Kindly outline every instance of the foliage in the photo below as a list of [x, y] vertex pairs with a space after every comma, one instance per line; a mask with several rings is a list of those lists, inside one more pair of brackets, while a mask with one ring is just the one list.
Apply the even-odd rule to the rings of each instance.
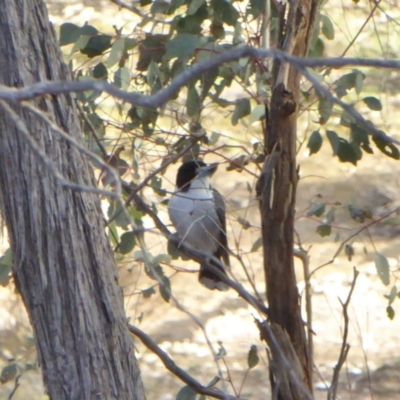
[[[124, 183], [123, 198], [126, 202], [135, 189], [149, 202], [153, 214], [161, 216], [173, 186], [166, 174], [169, 164], [192, 158], [209, 158], [228, 161], [224, 174], [247, 173], [250, 179], [259, 173], [264, 157], [261, 122], [265, 115], [264, 101], [270, 102], [273, 64], [262, 60], [246, 58], [210, 69], [192, 81], [164, 106], [157, 109], [129, 105], [121, 101], [112, 100], [100, 92], [92, 91], [77, 94], [82, 113], [82, 125], [88, 147], [117, 169]], [[59, 42], [75, 78], [79, 80], [104, 80], [132, 93], [155, 95], [191, 66], [216, 54], [245, 44], [260, 45], [263, 29], [262, 15], [265, 11], [265, 1], [251, 0], [247, 3], [221, 0], [179, 0], [150, 2], [140, 1], [140, 9], [146, 17], [137, 22], [132, 32], [122, 26], [100, 27], [87, 23], [82, 25], [66, 22], [60, 26]], [[300, 112], [308, 115], [312, 123], [302, 139], [300, 134], [298, 150], [306, 144], [310, 156], [317, 157], [328, 147], [337, 161], [356, 166], [363, 157], [379, 152], [395, 160], [400, 158], [397, 145], [375, 136], [345, 111], [304, 81], [302, 86]], [[132, 230], [126, 217], [114, 200], [104, 199], [107, 209], [107, 228], [118, 261], [135, 269], [143, 268], [147, 279], [135, 293], [147, 300], [158, 293], [165, 302], [170, 302], [174, 291], [173, 278], [177, 270], [174, 264], [178, 258], [186, 259], [171, 245], [140, 247], [141, 240], [154, 244], [153, 227], [137, 204], [129, 204], [128, 209], [137, 229]], [[354, 202], [344, 204], [317, 196], [310, 199], [310, 206], [299, 218], [304, 217], [316, 223], [315, 232], [324, 239], [337, 241], [350, 261], [354, 255], [353, 241], [341, 237], [342, 224], [337, 221], [338, 212], [345, 216], [346, 225], [361, 231], [374, 223], [373, 211]], [[368, 81], [368, 71], [358, 68], [338, 70], [330, 68], [315, 68], [311, 72], [337, 98], [350, 104], [377, 125], [385, 106]], [[324, 57], [338, 34], [335, 20], [323, 9], [317, 22], [309, 54], [313, 57]], [[235, 249], [238, 258], [260, 251], [262, 243], [259, 231], [244, 213], [235, 212], [231, 222], [238, 231], [251, 235], [250, 246]], [[376, 250], [375, 263], [377, 273], [383, 284], [389, 287], [387, 313], [389, 319], [395, 316], [393, 303], [400, 294], [386, 256]], [[0, 260], [0, 282], [5, 285], [10, 278], [11, 254], [7, 253]], [[276, 2], [271, 2], [270, 31], [275, 46], [279, 22]], [[249, 370], [257, 366], [259, 359], [256, 345], [252, 345], [247, 356]], [[113, 181], [96, 165], [101, 186], [113, 188]], [[188, 387], [182, 387], [176, 398], [196, 398], [194, 392]], [[249, 196], [254, 188], [248, 183]]]

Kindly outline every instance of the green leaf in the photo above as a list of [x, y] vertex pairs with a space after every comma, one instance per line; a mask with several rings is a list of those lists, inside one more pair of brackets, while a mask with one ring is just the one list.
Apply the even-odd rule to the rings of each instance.
[[108, 68], [110, 68], [119, 62], [124, 53], [125, 49], [125, 38], [121, 38], [116, 40], [113, 44], [111, 48], [111, 51], [107, 60], [106, 64]]
[[350, 244], [346, 244], [345, 247], [345, 253], [348, 259], [348, 261], [351, 261], [353, 256], [354, 256], [354, 247]]
[[102, 80], [107, 80], [108, 73], [107, 69], [104, 64], [100, 62], [100, 63], [95, 66], [92, 73], [94, 78]]
[[210, 138], [208, 140], [208, 145], [211, 146], [215, 145], [218, 141], [221, 135], [220, 133], [213, 131], [212, 132]]
[[346, 95], [348, 91], [353, 88], [356, 88], [356, 91], [361, 90], [362, 84], [365, 78], [365, 74], [358, 70], [354, 69], [351, 73], [346, 74], [339, 78], [335, 83], [336, 86], [335, 91], [338, 97], [340, 98]]
[[124, 233], [123, 233], [120, 238], [120, 242], [118, 246], [118, 251], [122, 254], [126, 254], [132, 251], [135, 246], [136, 242], [135, 235], [133, 231], [129, 231]]
[[177, 58], [181, 60], [186, 62], [193, 54], [198, 44], [199, 40], [199, 36], [187, 33], [179, 33], [165, 45], [166, 52], [164, 58], [166, 62], [174, 58]]
[[350, 143], [346, 140], [342, 138], [339, 138], [339, 147], [337, 153], [338, 158], [342, 162], [350, 162], [355, 165], [357, 165], [357, 161], [361, 160], [362, 155], [361, 151], [357, 145], [353, 143]]
[[367, 209], [362, 209], [358, 207], [351, 204], [347, 206], [350, 213], [351, 218], [357, 222], [362, 223], [364, 223], [365, 219], [372, 219], [372, 214], [371, 210]]
[[136, 69], [139, 71], [147, 71], [151, 61], [153, 61], [156, 63], [160, 63], [165, 52], [165, 43], [167, 39], [167, 35], [157, 35], [147, 34], [145, 39], [140, 42], [139, 47], [139, 59], [137, 63]]
[[189, 4], [189, 6], [187, 10], [187, 15], [191, 15], [195, 14], [202, 5], [205, 4], [205, 0], [191, 0]]
[[335, 33], [333, 24], [331, 20], [328, 16], [320, 14], [322, 15], [320, 15], [322, 26], [322, 34], [329, 40], [333, 40], [335, 36]]
[[259, 237], [253, 244], [251, 249], [250, 252], [254, 252], [258, 251], [261, 247], [263, 243], [263, 241], [262, 237]]
[[201, 107], [201, 103], [199, 95], [195, 87], [191, 86], [188, 90], [186, 102], [187, 114], [190, 117], [197, 115], [199, 112]]
[[231, 121], [233, 125], [237, 125], [239, 120], [240, 119], [250, 114], [251, 110], [250, 101], [246, 98], [247, 99], [242, 99], [238, 100], [235, 104], [235, 108], [231, 118]]
[[150, 9], [150, 13], [154, 15], [155, 14], [166, 14], [170, 7], [170, 2], [169, 2], [162, 0], [154, 0], [156, 1], [152, 2], [152, 5]]
[[331, 226], [327, 224], [322, 224], [318, 226], [317, 225], [316, 232], [322, 237], [329, 236], [331, 233]]
[[151, 179], [151, 183], [150, 185], [155, 193], [163, 197], [166, 195], [166, 191], [163, 189], [162, 188], [162, 180], [159, 176], [155, 176]]
[[327, 225], [328, 224], [332, 224], [330, 223], [334, 222], [335, 218], [335, 209], [333, 206], [327, 213], [325, 217]]
[[250, 124], [252, 124], [260, 120], [265, 118], [265, 105], [263, 104], [257, 104], [253, 109], [250, 115], [249, 120]]
[[326, 130], [326, 134], [331, 145], [333, 151], [333, 155], [336, 156], [339, 149], [339, 144], [340, 142], [339, 137], [335, 131], [330, 130]]
[[170, 281], [168, 277], [164, 275], [163, 277], [162, 275], [162, 284], [159, 285], [159, 288], [161, 296], [164, 300], [165, 302], [169, 302], [171, 295], [171, 286]]
[[197, 393], [191, 388], [188, 386], [183, 386], [179, 391], [176, 397], [176, 400], [195, 400], [196, 398]]
[[248, 368], [251, 369], [255, 367], [259, 362], [258, 350], [256, 345], [252, 345], [248, 353], [247, 361], [248, 365]]
[[317, 199], [318, 200], [314, 200], [311, 202], [311, 206], [308, 212], [307, 211], [307, 216], [315, 216], [320, 217], [325, 211], [326, 203], [322, 201]]
[[78, 26], [72, 23], [65, 23], [60, 26], [60, 34], [59, 45], [62, 46], [74, 43], [78, 40], [81, 34], [81, 28]]
[[85, 35], [81, 35], [77, 41], [76, 41], [71, 50], [70, 55], [74, 54], [76, 51], [81, 50], [87, 45], [90, 39], [90, 36]]
[[113, 246], [117, 246], [118, 245], [119, 237], [115, 221], [112, 222], [112, 223], [108, 225], [108, 235]]
[[[173, 259], [177, 259], [181, 256], [181, 252], [175, 245], [171, 240], [168, 240], [168, 241], [167, 249], [169, 256], [170, 254]], [[177, 236], [177, 234], [173, 234], [176, 236]]]
[[333, 108], [333, 104], [330, 100], [325, 97], [320, 97], [319, 102], [318, 109], [320, 116], [319, 123], [322, 125], [326, 123], [329, 119], [331, 115]]
[[110, 48], [111, 44], [111, 41], [112, 37], [108, 35], [97, 35], [91, 37], [85, 47], [80, 50], [81, 53], [86, 55], [90, 58], [103, 54], [104, 51]]
[[14, 379], [17, 373], [17, 365], [16, 363], [12, 363], [12, 364], [7, 365], [2, 369], [0, 377], [0, 383], [3, 384], [10, 381]]
[[201, 98], [204, 99], [208, 94], [216, 79], [218, 78], [219, 74], [219, 69], [220, 68], [216, 67], [209, 70], [202, 75], [201, 80]]
[[395, 316], [395, 312], [392, 306], [390, 304], [386, 309], [387, 315], [390, 320], [393, 320]]
[[375, 264], [377, 272], [379, 277], [383, 283], [386, 286], [390, 284], [390, 271], [389, 264], [387, 258], [383, 255], [379, 253], [377, 253], [375, 257]]
[[237, 22], [240, 18], [240, 14], [232, 4], [233, 3], [223, 0], [211, 0], [211, 7], [213, 10], [213, 14], [214, 20], [218, 20], [226, 23], [231, 26], [235, 26]]
[[373, 136], [372, 139], [373, 141], [381, 152], [389, 157], [390, 157], [397, 160], [400, 159], [400, 153], [398, 149], [393, 143], [389, 143], [383, 139], [380, 138], [376, 136]]
[[364, 103], [368, 106], [369, 109], [377, 111], [381, 111], [382, 109], [382, 105], [380, 101], [380, 100], [375, 97], [371, 96], [369, 96], [364, 98], [363, 99]]
[[117, 70], [114, 74], [114, 83], [115, 85], [123, 90], [127, 90], [129, 86], [131, 78], [130, 72], [127, 67], [122, 67]]
[[356, 143], [359, 146], [366, 152], [370, 154], [374, 153], [373, 152], [372, 147], [371, 149], [367, 131], [363, 128], [353, 123], [353, 124], [350, 125], [351, 130], [350, 131], [352, 142]]
[[388, 297], [389, 303], [390, 306], [396, 298], [398, 293], [398, 291], [396, 285], [394, 285], [391, 289], [390, 293]]
[[320, 149], [322, 145], [323, 140], [322, 136], [319, 131], [315, 131], [310, 135], [307, 146], [310, 150], [309, 155], [311, 155], [318, 152]]
[[311, 47], [310, 48], [308, 56], [311, 57], [323, 57], [325, 48], [324, 42], [318, 37], [313, 46]]
[[155, 291], [154, 287], [150, 287], [147, 289], [145, 289], [141, 291], [143, 296], [143, 298], [147, 299], [148, 298], [149, 298], [154, 294], [157, 292]]

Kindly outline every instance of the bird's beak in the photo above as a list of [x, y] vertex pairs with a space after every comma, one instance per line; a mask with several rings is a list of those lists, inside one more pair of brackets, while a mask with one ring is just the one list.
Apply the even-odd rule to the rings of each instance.
[[198, 176], [202, 177], [207, 176], [212, 176], [218, 167], [218, 163], [214, 163], [203, 167], [198, 168]]

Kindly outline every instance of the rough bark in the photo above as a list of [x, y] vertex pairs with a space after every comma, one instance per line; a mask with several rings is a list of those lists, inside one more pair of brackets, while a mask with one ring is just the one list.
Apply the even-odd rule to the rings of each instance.
[[[111, 248], [105, 233], [100, 201], [95, 195], [72, 191], [61, 186], [50, 169], [44, 164], [27, 143], [9, 112], [0, 103], [0, 184], [2, 213], [8, 230], [14, 260], [13, 273], [15, 282], [27, 309], [34, 331], [40, 364], [46, 389], [52, 399], [62, 400], [103, 399], [145, 399], [144, 392], [124, 312], [122, 294], [117, 281], [116, 268]], [[2, 2], [0, 10], [0, 83], [9, 86], [20, 87], [44, 80], [65, 80], [70, 78], [58, 48], [56, 36], [49, 22], [45, 4], [40, 0], [15, 0]], [[93, 185], [93, 172], [87, 160], [72, 146], [62, 140], [47, 126], [31, 113], [17, 104], [11, 104], [13, 109], [27, 127], [31, 136], [59, 172], [67, 179], [81, 184]], [[73, 96], [48, 96], [33, 103], [75, 139], [82, 141]]]
[[[299, 74], [294, 68], [274, 62], [274, 85], [265, 137], [265, 146], [267, 157], [258, 185], [258, 194], [260, 201], [264, 255], [264, 260], [270, 321], [284, 329], [288, 334], [298, 357], [303, 370], [303, 380], [312, 391], [311, 368], [300, 307], [293, 260], [295, 202], [298, 177], [296, 162], [297, 115], [299, 98]], [[283, 3], [279, 12], [280, 48], [296, 56], [306, 56], [313, 28], [313, 23], [317, 10], [317, 0], [300, 0], [287, 3], [290, 8], [286, 15]], [[287, 400], [304, 398], [295, 389], [290, 398], [280, 392], [280, 398]], [[288, 67], [288, 73], [283, 72]]]

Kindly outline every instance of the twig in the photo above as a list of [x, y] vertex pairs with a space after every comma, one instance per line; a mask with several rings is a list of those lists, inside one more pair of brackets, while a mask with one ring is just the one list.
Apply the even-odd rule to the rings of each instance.
[[[167, 161], [163, 161], [160, 167], [157, 168], [143, 179], [141, 183], [130, 189], [130, 194], [128, 198], [125, 202], [125, 207], [129, 206], [132, 201], [137, 193], [147, 185], [150, 180], [161, 172], [166, 169], [167, 166], [176, 161], [191, 150], [193, 147], [201, 138], [192, 137], [190, 143], [183, 149], [178, 153], [174, 155], [169, 157]], [[114, 214], [107, 222], [107, 226], [108, 225], [117, 218], [122, 210], [117, 210]]]
[[375, 5], [370, 12], [370, 13], [359, 30], [353, 38], [349, 44], [343, 52], [340, 57], [344, 57], [349, 49], [350, 49], [357, 39], [361, 33], [364, 29], [368, 22], [372, 17], [379, 4], [379, 1], [375, 3]]
[[121, 0], [109, 0], [113, 3], [117, 5], [121, 8], [126, 9], [135, 14], [143, 19], [149, 19], [149, 22], [153, 22], [165, 24], [170, 24], [171, 22], [166, 20], [162, 20], [154, 18], [149, 18], [149, 14], [141, 11], [140, 9], [132, 5], [135, 3], [132, 0], [130, 5]]
[[[26, 126], [13, 109], [4, 101], [0, 99], [0, 105], [13, 121], [18, 131], [23, 137], [25, 141], [34, 153], [44, 165], [51, 174], [58, 182], [62, 186], [73, 190], [77, 190], [109, 197], [119, 200], [120, 197], [118, 192], [112, 192], [108, 190], [101, 189], [90, 186], [69, 181], [63, 177], [54, 164], [42, 150], [30, 134]], [[93, 158], [96, 155], [92, 154]]]
[[10, 393], [7, 399], [7, 400], [11, 400], [20, 385], [19, 380], [21, 376], [22, 375], [17, 375], [19, 376], [16, 376], [13, 390]]
[[221, 392], [217, 389], [203, 386], [183, 369], [176, 365], [176, 363], [170, 358], [168, 354], [159, 347], [151, 337], [141, 330], [130, 324], [128, 326], [130, 332], [141, 340], [143, 344], [155, 354], [157, 355], [167, 369], [168, 370], [184, 382], [197, 393], [223, 400], [237, 400], [238, 398]]
[[331, 259], [331, 260], [328, 261], [320, 265], [311, 272], [310, 277], [318, 271], [328, 265], [332, 264], [338, 256], [342, 250], [345, 244], [365, 230], [390, 216], [391, 215], [398, 212], [400, 209], [400, 207], [396, 207], [395, 209], [391, 211], [379, 218], [374, 220], [363, 226], [354, 233], [352, 234], [343, 241], [340, 244], [338, 248]]
[[301, 58], [292, 56], [284, 52], [274, 49], [258, 49], [248, 46], [240, 46], [218, 54], [193, 65], [179, 75], [167, 86], [155, 94], [148, 96], [124, 91], [113, 85], [103, 81], [77, 81], [55, 82], [41, 82], [22, 88], [17, 89], [0, 85], [0, 98], [9, 102], [18, 102], [49, 94], [58, 94], [94, 90], [107, 93], [128, 103], [151, 108], [162, 106], [177, 93], [179, 89], [188, 84], [193, 78], [201, 75], [207, 71], [224, 63], [236, 60], [245, 57], [260, 59], [271, 57], [282, 62], [286, 62], [290, 64], [312, 83], [318, 92], [325, 96], [332, 102], [339, 105], [362, 126], [374, 136], [390, 143], [400, 144], [400, 141], [396, 140], [374, 127], [372, 123], [364, 119], [351, 105], [344, 102], [335, 96], [307, 71], [307, 67], [332, 67], [336, 68], [351, 65], [396, 69], [400, 70], [400, 61], [356, 58], [332, 58], [328, 59], [318, 58]]
[[[216, 363], [219, 375], [222, 379], [223, 375], [223, 374], [217, 359], [216, 355], [217, 355], [209, 338], [203, 323], [200, 320], [197, 316], [192, 313], [185, 307], [171, 294], [171, 298], [173, 301], [178, 310], [179, 310], [188, 315], [195, 324], [200, 328], [203, 333], [204, 337]], [[226, 387], [222, 388], [226, 391]], [[222, 383], [225, 386], [223, 380]]]
[[299, 258], [302, 262], [303, 266], [303, 271], [305, 282], [305, 304], [307, 319], [307, 331], [308, 353], [308, 358], [307, 356], [308, 364], [309, 378], [312, 386], [313, 378], [313, 362], [314, 358], [313, 335], [313, 324], [312, 301], [312, 296], [311, 294], [312, 290], [310, 281], [309, 260], [309, 256], [307, 251], [302, 248], [300, 243], [300, 249], [294, 249], [294, 256]]
[[348, 308], [351, 298], [359, 273], [355, 267], [353, 267], [353, 279], [349, 293], [345, 303], [344, 303], [339, 299], [343, 309], [344, 328], [342, 342], [341, 350], [339, 356], [338, 361], [335, 367], [330, 388], [328, 392], [328, 400], [336, 400], [337, 389], [339, 380], [339, 374], [342, 367], [347, 357], [350, 347], [350, 346], [347, 342], [349, 322]]
[[91, 133], [97, 144], [99, 148], [102, 153], [105, 159], [108, 155], [107, 151], [100, 139], [92, 123], [85, 112], [84, 111], [80, 103], [77, 100], [76, 105], [78, 110], [80, 114], [89, 128]]

